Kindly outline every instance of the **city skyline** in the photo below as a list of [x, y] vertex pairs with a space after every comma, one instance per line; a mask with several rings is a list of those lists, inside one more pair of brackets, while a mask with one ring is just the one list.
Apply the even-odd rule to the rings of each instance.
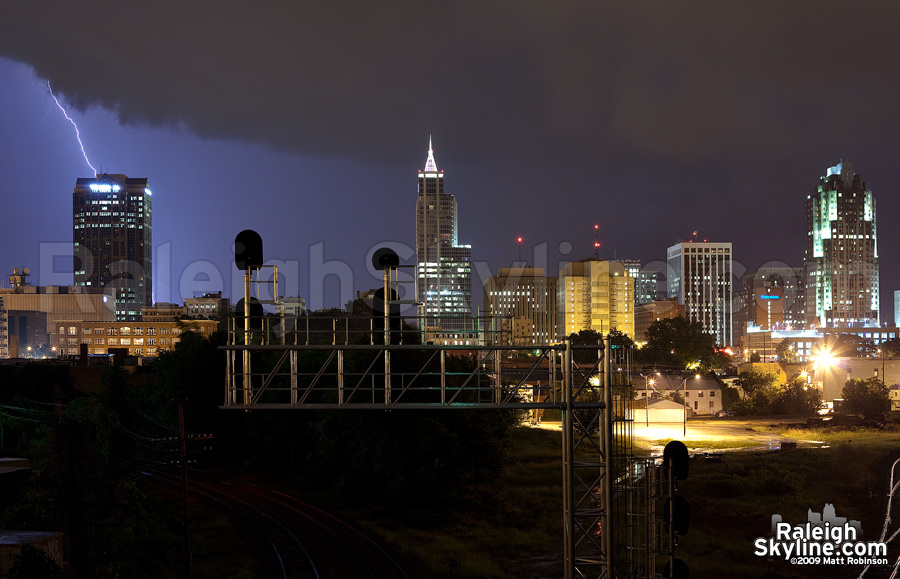
[[[111, 13], [74, 12], [63, 4], [45, 11], [46, 39], [22, 35], [36, 16], [30, 6], [15, 6], [0, 25], [0, 142], [5, 198], [12, 223], [1, 235], [0, 270], [23, 266], [41, 272], [42, 245], [69, 241], [65, 192], [87, 169], [72, 127], [49, 97], [46, 79], [77, 124], [92, 164], [102, 171], [148, 176], [154, 184], [155, 301], [183, 301], [183, 290], [234, 292], [231, 244], [236, 232], [250, 227], [264, 235], [267, 258], [298, 261], [296, 282], [283, 293], [308, 297], [310, 307], [342, 306], [355, 291], [378, 286], [366, 263], [373, 248], [396, 243], [403, 263], [413, 263], [414, 233], [408, 210], [416, 191], [408, 175], [419, 168], [423, 140], [432, 133], [442, 165], [453, 168], [453, 191], [460, 203], [460, 239], [473, 245], [476, 307], [486, 275], [518, 262], [517, 236], [524, 236], [523, 259], [553, 275], [561, 262], [593, 256], [593, 223], [600, 223], [600, 258], [665, 262], [665, 248], [690, 237], [734, 243], [735, 277], [774, 262], [799, 268], [804, 253], [804, 203], [825, 167], [851, 159], [877, 196], [882, 216], [900, 211], [894, 195], [898, 114], [886, 98], [897, 86], [888, 61], [899, 41], [888, 26], [899, 8], [884, 5], [853, 8], [854, 21], [865, 27], [868, 43], [841, 48], [819, 43], [823, 14], [845, 14], [850, 4], [826, 2], [816, 8], [762, 4], [743, 10], [687, 4], [678, 9], [568, 7], [549, 14], [533, 6], [498, 14], [465, 14], [457, 7], [376, 12], [361, 4], [360, 21], [348, 24], [361, 44], [348, 46], [311, 34], [308, 41], [327, 51], [320, 65], [293, 44], [302, 34], [282, 35], [284, 48], [258, 38], [236, 14], [215, 11], [221, 30], [240, 30], [249, 47], [237, 52], [219, 39], [181, 30], [154, 15], [135, 23], [127, 3]], [[117, 51], [116, 35], [89, 35], [68, 50], [53, 50], [46, 37], [65, 38], [64, 29], [102, 19], [116, 30], [148, 25], [146, 53]], [[890, 321], [890, 297], [900, 285], [900, 233], [881, 227], [881, 320]], [[589, 34], [595, 23], [612, 16], [620, 23], [615, 39]], [[832, 83], [833, 70], [853, 70], [866, 90]], [[332, 8], [317, 7], [298, 26], [306, 32], [329, 16]], [[335, 276], [352, 271], [352, 287], [338, 288]], [[413, 24], [421, 18], [434, 24], [428, 35]], [[687, 31], [699, 40], [692, 45], [680, 42]], [[760, 29], [779, 42], [759, 42]], [[64, 283], [61, 279], [33, 279], [44, 285]], [[500, 24], [500, 34], [489, 34], [487, 23]], [[328, 273], [322, 284], [310, 270]], [[171, 51], [196, 57], [175, 60]]]

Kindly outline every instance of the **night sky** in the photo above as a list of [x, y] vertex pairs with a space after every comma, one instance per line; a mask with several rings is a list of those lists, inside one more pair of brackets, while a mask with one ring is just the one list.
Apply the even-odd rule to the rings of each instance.
[[[149, 178], [153, 195], [155, 301], [180, 301], [198, 291], [239, 287], [238, 272], [231, 263], [231, 242], [240, 229], [255, 228], [265, 239], [267, 258], [285, 261], [287, 294], [306, 297], [311, 308], [341, 305], [358, 290], [378, 286], [366, 265], [373, 249], [390, 242], [412, 264], [417, 173], [424, 166], [429, 135], [433, 136], [436, 160], [459, 204], [460, 242], [473, 246], [475, 305], [486, 273], [517, 260], [516, 236], [525, 236], [524, 256], [545, 247], [550, 275], [558, 273], [559, 261], [593, 256], [593, 223], [600, 223], [601, 257], [664, 261], [666, 247], [698, 231], [698, 239], [733, 242], [736, 275], [775, 261], [801, 267], [804, 247], [804, 202], [828, 166], [850, 159], [876, 197], [881, 265], [882, 321], [892, 322], [891, 294], [900, 285], [897, 174], [900, 134], [899, 6], [896, 2], [766, 1], [632, 1], [323, 2], [48, 0], [39, 2], [5, 2], [0, 8], [0, 185], [3, 203], [0, 267], [3, 278], [15, 267], [31, 267], [33, 284], [71, 284], [71, 262], [53, 254], [72, 241], [72, 192], [76, 178], [92, 176], [70, 125], [48, 94], [47, 81], [78, 124], [91, 164], [105, 171]], [[321, 280], [329, 272], [344, 272], [343, 296], [334, 276]]]

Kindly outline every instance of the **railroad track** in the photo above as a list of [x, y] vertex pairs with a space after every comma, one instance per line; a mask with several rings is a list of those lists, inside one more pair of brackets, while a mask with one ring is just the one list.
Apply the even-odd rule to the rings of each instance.
[[[210, 501], [236, 515], [247, 527], [253, 531], [266, 577], [280, 577], [295, 579], [330, 579], [359, 578], [410, 579], [396, 560], [367, 536], [344, 521], [327, 512], [288, 494], [243, 481], [224, 479], [203, 471], [191, 470], [189, 487], [192, 494]], [[181, 485], [181, 476], [163, 471], [144, 471], [145, 475], [172, 485]]]

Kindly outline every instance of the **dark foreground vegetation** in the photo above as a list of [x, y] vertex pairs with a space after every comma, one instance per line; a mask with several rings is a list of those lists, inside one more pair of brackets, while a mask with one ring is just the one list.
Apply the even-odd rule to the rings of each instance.
[[[68, 567], [64, 572], [39, 553], [25, 551], [13, 577], [183, 577], [181, 504], [177, 490], [152, 485], [140, 472], [177, 459], [177, 400], [184, 399], [186, 429], [196, 437], [189, 439], [188, 454], [196, 467], [283, 488], [339, 513], [385, 542], [415, 577], [559, 577], [562, 571], [560, 432], [516, 427], [519, 417], [510, 412], [237, 412], [220, 410], [224, 362], [215, 342], [187, 333], [175, 351], [160, 358], [151, 373], [130, 373], [114, 365], [104, 370], [101, 387], [87, 394], [65, 366], [34, 364], [18, 368], [0, 367], [0, 440], [4, 455], [32, 458], [33, 472], [27, 483], [5, 492], [0, 507], [0, 528], [65, 532]], [[890, 429], [789, 432], [785, 436], [822, 441], [817, 447], [765, 453], [731, 452], [716, 462], [693, 458], [689, 479], [680, 485], [691, 506], [691, 528], [681, 547], [693, 577], [832, 576], [838, 568], [798, 568], [753, 556], [753, 539], [767, 534], [772, 513], [799, 524], [809, 508], [820, 513], [825, 503], [833, 503], [839, 515], [860, 520], [868, 539], [876, 536], [882, 522], [889, 465], [900, 451], [900, 434]], [[192, 507], [193, 577], [254, 577], [253, 558], [240, 526], [214, 508], [196, 502]]]
[[[426, 412], [222, 411], [224, 356], [217, 348], [221, 336], [209, 340], [187, 331], [174, 351], [162, 354], [150, 373], [128, 371], [115, 365], [103, 369], [101, 385], [91, 393], [83, 391], [67, 366], [35, 363], [20, 367], [0, 367], [0, 441], [4, 455], [31, 458], [33, 470], [29, 480], [0, 504], [0, 528], [65, 532], [68, 577], [182, 577], [181, 558], [181, 517], [177, 497], [152, 487], [140, 472], [178, 460], [178, 400], [183, 401], [189, 460], [197, 468], [217, 470], [239, 476], [267, 477], [285, 482], [310, 493], [325, 491], [332, 505], [376, 510], [456, 512], [473, 497], [486, 496], [506, 463], [517, 414], [509, 411]], [[30, 551], [15, 570], [22, 576], [49, 576], [60, 571]], [[203, 520], [211, 530], [223, 524], [201, 508], [195, 532], [203, 532]], [[195, 554], [198, 573], [204, 568], [203, 554]], [[471, 361], [454, 359], [460, 370]], [[212, 544], [210, 554], [220, 550]]]

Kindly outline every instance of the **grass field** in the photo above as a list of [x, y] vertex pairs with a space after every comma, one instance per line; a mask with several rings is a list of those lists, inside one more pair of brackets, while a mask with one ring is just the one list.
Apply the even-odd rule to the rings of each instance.
[[[821, 513], [826, 502], [834, 505], [839, 516], [860, 520], [869, 540], [877, 537], [882, 524], [889, 464], [900, 454], [900, 432], [858, 429], [841, 431], [780, 429], [762, 423], [756, 429], [782, 437], [821, 441], [819, 448], [801, 448], [783, 451], [742, 451], [751, 444], [737, 437], [711, 446], [708, 439], [687, 442], [689, 447], [729, 449], [719, 461], [708, 461], [699, 457], [692, 459], [690, 476], [679, 488], [691, 505], [691, 530], [681, 541], [679, 556], [688, 563], [693, 578], [756, 578], [771, 573], [783, 577], [847, 577], [847, 567], [794, 567], [783, 561], [770, 561], [753, 555], [753, 540], [768, 534], [773, 514], [781, 514], [786, 522], [798, 523], [806, 521], [808, 509]], [[430, 527], [410, 529], [391, 517], [366, 523], [371, 530], [423, 561], [429, 577], [486, 577], [495, 578], [562, 577], [562, 563], [559, 554], [562, 545], [560, 435], [556, 430], [518, 429], [511, 461], [496, 487], [483, 497], [473, 497], [474, 512], [459, 513], [459, 517]], [[654, 442], [664, 446], [665, 439]]]
[[346, 512], [349, 518], [399, 549], [401, 557], [406, 556], [419, 562], [425, 576], [437, 579], [464, 578], [523, 579], [561, 576], [562, 564], [562, 475], [560, 459], [561, 433], [520, 427], [516, 432], [509, 462], [497, 483], [470, 497], [468, 503], [445, 517], [440, 512], [426, 513], [387, 509], [375, 514], [358, 511]]
[[[762, 422], [753, 428], [779, 437], [821, 441], [819, 446], [781, 451], [750, 451], [739, 436], [711, 447], [729, 451], [718, 462], [692, 458], [689, 478], [681, 483], [679, 492], [690, 501], [692, 527], [679, 546], [679, 556], [689, 564], [692, 578], [761, 577], [770, 572], [779, 577], [847, 577], [854, 573], [843, 567], [803, 568], [754, 556], [753, 539], [768, 534], [772, 514], [781, 514], [786, 522], [805, 522], [808, 509], [821, 513], [825, 503], [833, 503], [838, 515], [861, 521], [867, 539], [876, 539], [882, 525], [888, 469], [893, 459], [900, 455], [900, 432], [880, 430], [795, 430]], [[403, 506], [366, 505], [347, 507], [342, 498], [295, 485], [296, 479], [260, 481], [281, 486], [340, 514], [384, 543], [409, 568], [410, 576], [436, 578], [544, 579], [562, 577], [561, 431], [523, 427], [516, 430], [509, 460], [496, 484], [477, 490], [453, 510], [440, 505]], [[251, 576], [246, 547], [224, 518], [199, 508], [195, 520], [195, 559], [201, 567], [197, 576], [212, 576], [227, 567], [237, 576]], [[709, 439], [688, 441], [688, 447], [710, 449]], [[217, 561], [217, 568], [202, 568], [208, 561]], [[666, 438], [652, 442], [663, 446]]]
[[900, 432], [892, 431], [857, 429], [840, 431], [832, 430], [782, 429], [777, 427], [759, 427], [783, 437], [813, 439], [824, 442], [819, 448], [801, 448], [778, 452], [743, 452], [727, 453], [720, 462], [694, 459], [690, 476], [681, 486], [681, 492], [691, 504], [691, 531], [682, 539], [683, 558], [689, 565], [693, 577], [759, 577], [768, 572], [784, 577], [848, 577], [854, 572], [840, 567], [795, 567], [784, 561], [770, 561], [753, 555], [753, 539], [769, 534], [772, 514], [780, 514], [785, 521], [795, 524], [806, 522], [809, 509], [820, 514], [826, 502], [834, 505], [837, 515], [860, 521], [867, 540], [876, 540], [883, 522], [889, 466], [900, 454]]

